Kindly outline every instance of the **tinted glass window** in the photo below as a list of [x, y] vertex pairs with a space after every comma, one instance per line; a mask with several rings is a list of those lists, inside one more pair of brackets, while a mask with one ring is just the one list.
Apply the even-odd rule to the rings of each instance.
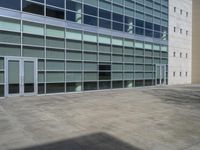
[[81, 9], [81, 4], [76, 2], [70, 1], [72, 0], [67, 0], [66, 3], [66, 9], [67, 9], [71, 10], [76, 11], [80, 9]]
[[140, 27], [144, 27], [144, 21], [136, 19], [136, 26]]
[[46, 0], [46, 2], [49, 6], [50, 5], [58, 7], [64, 8], [64, 0]]
[[123, 31], [123, 24], [119, 23], [117, 23], [113, 22], [113, 30]]
[[111, 27], [111, 21], [103, 19], [99, 19], [99, 27], [107, 28], [110, 29]]
[[145, 23], [145, 28], [149, 29], [153, 29], [153, 24], [148, 22]]
[[111, 19], [111, 12], [100, 9], [99, 10], [99, 17], [109, 19]]
[[111, 69], [111, 65], [99, 65], [99, 70], [101, 71], [105, 70], [110, 71]]
[[85, 15], [84, 16], [84, 23], [87, 24], [97, 26], [97, 18]]
[[44, 3], [44, 0], [31, 0], [37, 2]]
[[21, 3], [20, 0], [0, 0], [0, 7], [10, 8], [11, 9], [20, 10]]
[[113, 20], [120, 22], [123, 22], [123, 15], [113, 13]]
[[97, 8], [85, 5], [84, 6], [84, 13], [87, 14], [97, 16]]
[[25, 0], [23, 0], [23, 11], [32, 13], [42, 15], [44, 15], [44, 6], [39, 4], [30, 2]]
[[64, 11], [62, 10], [50, 7], [47, 6], [46, 10], [46, 14], [47, 16], [61, 19], [64, 19]]

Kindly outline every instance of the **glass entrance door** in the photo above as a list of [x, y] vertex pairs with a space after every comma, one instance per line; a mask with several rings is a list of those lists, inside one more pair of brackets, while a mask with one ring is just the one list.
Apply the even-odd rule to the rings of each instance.
[[37, 63], [36, 59], [30, 58], [25, 58], [7, 57], [9, 58], [5, 58], [5, 69], [6, 67], [5, 76], [6, 85], [5, 92], [5, 96], [20, 96], [31, 95], [35, 95], [37, 90]]
[[156, 64], [156, 85], [165, 85], [166, 83], [166, 65], [162, 64]]

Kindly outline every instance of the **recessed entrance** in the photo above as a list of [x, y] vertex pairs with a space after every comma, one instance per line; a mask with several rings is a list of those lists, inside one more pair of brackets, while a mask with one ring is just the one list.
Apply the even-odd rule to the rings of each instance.
[[156, 64], [156, 85], [165, 85], [166, 83], [166, 65], [162, 64]]
[[5, 60], [5, 83], [6, 81], [5, 88], [5, 96], [20, 96], [33, 95], [37, 94], [37, 59], [33, 58], [24, 58], [10, 57], [6, 57]]

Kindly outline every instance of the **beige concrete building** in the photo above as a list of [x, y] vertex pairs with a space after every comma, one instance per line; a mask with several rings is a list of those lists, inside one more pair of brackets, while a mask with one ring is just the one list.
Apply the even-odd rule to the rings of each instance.
[[200, 0], [193, 0], [193, 27], [192, 25], [193, 31], [193, 37], [192, 44], [193, 48], [192, 65], [192, 82], [195, 83], [200, 83], [200, 71], [199, 67], [200, 63]]
[[181, 2], [176, 0], [169, 0], [169, 68], [168, 72], [169, 84], [190, 84], [191, 82], [191, 74], [192, 52], [192, 0], [182, 0]]

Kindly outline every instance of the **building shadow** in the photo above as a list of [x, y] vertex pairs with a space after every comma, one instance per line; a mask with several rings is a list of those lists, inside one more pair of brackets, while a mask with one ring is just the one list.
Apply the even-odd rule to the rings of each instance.
[[35, 146], [18, 149], [14, 149], [17, 150], [143, 150], [121, 140], [110, 135], [106, 133], [102, 133], [102, 132], [100, 133], [96, 133], [78, 137], [56, 142], [43, 144], [44, 145], [37, 145]]

